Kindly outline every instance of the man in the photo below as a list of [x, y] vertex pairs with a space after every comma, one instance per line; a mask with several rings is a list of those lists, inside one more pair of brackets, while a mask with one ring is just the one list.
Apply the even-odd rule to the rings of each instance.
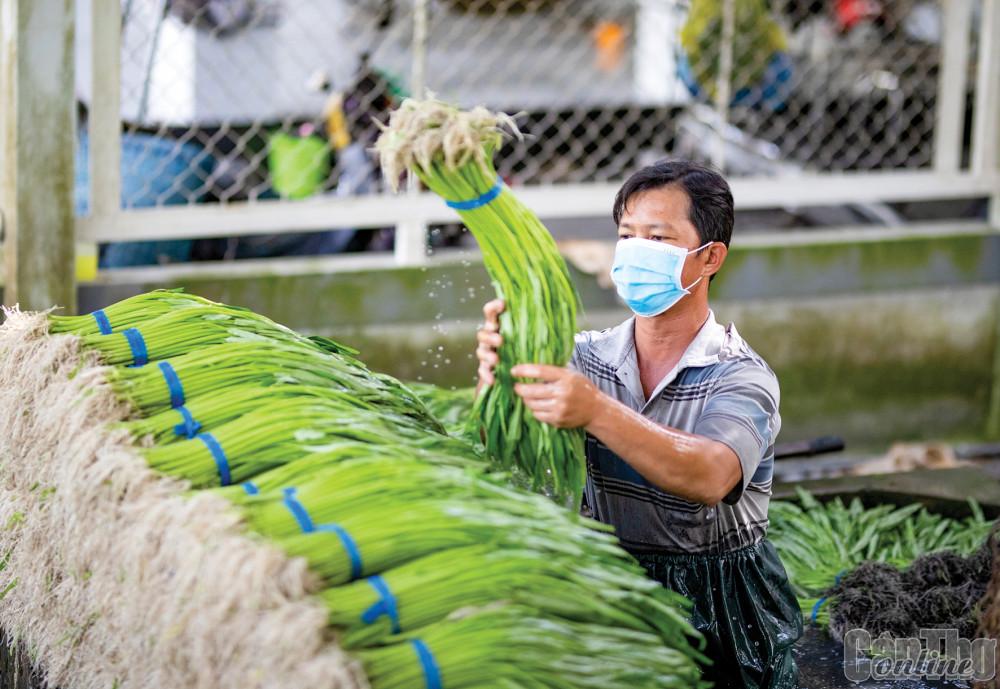
[[[586, 428], [588, 477], [584, 500], [596, 519], [613, 525], [621, 542], [658, 581], [693, 600], [693, 623], [706, 637], [713, 665], [705, 670], [717, 687], [796, 689], [798, 672], [790, 650], [803, 631], [801, 613], [775, 549], [765, 538], [773, 465], [773, 444], [780, 427], [778, 382], [772, 371], [731, 326], [718, 325], [708, 303], [709, 281], [724, 266], [735, 218], [729, 184], [716, 172], [689, 162], [667, 161], [642, 169], [626, 181], [616, 197], [613, 213], [619, 236], [612, 275], [619, 294], [636, 315], [615, 328], [578, 334], [574, 354], [568, 368], [524, 363], [511, 370], [516, 377], [537, 381], [517, 383], [515, 389], [538, 420], [560, 428]], [[478, 334], [479, 385], [492, 383], [502, 339], [497, 322], [504, 303], [495, 301], [485, 305], [486, 325]]]

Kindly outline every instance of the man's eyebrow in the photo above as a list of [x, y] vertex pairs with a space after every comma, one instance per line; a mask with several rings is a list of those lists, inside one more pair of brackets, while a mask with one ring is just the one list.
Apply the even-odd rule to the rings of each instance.
[[625, 228], [643, 227], [648, 229], [661, 228], [672, 230], [674, 229], [672, 225], [664, 223], [647, 223], [649, 224], [626, 223], [622, 222], [619, 226]]

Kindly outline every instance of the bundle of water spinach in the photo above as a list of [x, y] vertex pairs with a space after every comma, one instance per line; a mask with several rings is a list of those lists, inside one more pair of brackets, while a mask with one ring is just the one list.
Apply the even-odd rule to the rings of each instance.
[[466, 112], [435, 99], [421, 101], [408, 99], [391, 116], [376, 145], [386, 179], [395, 184], [408, 169], [457, 211], [478, 242], [497, 294], [507, 305], [499, 320], [505, 343], [500, 349], [495, 383], [485, 388], [475, 403], [475, 417], [483, 427], [487, 451], [506, 467], [515, 467], [528, 474], [535, 489], [544, 488], [561, 500], [580, 500], [586, 473], [583, 458], [583, 430], [559, 430], [537, 421], [515, 393], [510, 368], [521, 363], [565, 365], [572, 356], [579, 298], [553, 237], [535, 215], [500, 181], [491, 159], [506, 133], [519, 133], [511, 117], [478, 107]]
[[225, 498], [246, 535], [305, 561], [316, 581], [315, 599], [328, 609], [328, 625], [338, 641], [361, 665], [372, 689], [431, 687], [446, 689], [671, 689], [700, 688], [704, 641], [690, 623], [691, 603], [653, 581], [619, 545], [609, 526], [593, 522], [541, 495], [512, 485], [506, 472], [483, 460], [477, 445], [447, 433], [411, 389], [390, 377], [370, 371], [349, 348], [327, 339], [305, 337], [256, 313], [182, 293], [162, 291], [140, 295], [85, 316], [49, 316], [51, 333], [76, 337], [86, 360], [95, 365], [83, 374], [121, 408], [115, 429], [129, 432], [135, 453], [155, 471], [176, 478], [192, 497], [208, 489]]

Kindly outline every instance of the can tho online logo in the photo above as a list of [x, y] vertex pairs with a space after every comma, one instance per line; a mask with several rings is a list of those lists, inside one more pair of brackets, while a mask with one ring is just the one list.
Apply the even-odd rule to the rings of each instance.
[[965, 639], [960, 637], [957, 629], [919, 629], [917, 637], [894, 638], [885, 633], [873, 639], [870, 633], [863, 629], [853, 629], [844, 634], [844, 673], [848, 681], [932, 679], [971, 681], [988, 681], [996, 675], [996, 660], [997, 640], [988, 638]]

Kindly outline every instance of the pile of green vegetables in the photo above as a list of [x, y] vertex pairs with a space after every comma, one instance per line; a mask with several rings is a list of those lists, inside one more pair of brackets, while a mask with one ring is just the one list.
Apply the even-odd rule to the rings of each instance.
[[966, 557], [980, 549], [994, 524], [985, 518], [978, 504], [970, 500], [971, 516], [965, 519], [955, 519], [931, 513], [919, 503], [898, 507], [889, 504], [866, 509], [857, 497], [847, 505], [839, 498], [823, 503], [799, 488], [796, 501], [775, 501], [770, 504], [768, 536], [778, 550], [805, 617], [825, 627], [828, 623], [828, 601], [825, 596], [842, 578], [864, 562], [882, 562], [902, 569], [924, 554], [945, 551]]
[[450, 434], [469, 437], [469, 422], [475, 402], [475, 388], [470, 387], [466, 388], [445, 389], [429, 383], [413, 382], [407, 384], [424, 403], [435, 418], [439, 420]]
[[515, 466], [526, 474], [536, 488], [544, 487], [560, 499], [579, 504], [586, 476], [582, 430], [559, 430], [537, 421], [513, 390], [512, 366], [525, 363], [565, 365], [573, 353], [579, 298], [553, 238], [536, 216], [503, 185], [491, 161], [506, 131], [518, 133], [512, 118], [480, 108], [465, 112], [438, 100], [407, 100], [394, 112], [376, 145], [386, 178], [394, 183], [408, 170], [455, 209], [476, 239], [497, 294], [507, 304], [499, 323], [506, 342], [500, 349], [495, 381], [475, 401], [475, 414], [483, 426], [486, 450], [508, 467]]
[[689, 602], [647, 578], [606, 527], [583, 518], [542, 495], [513, 486], [507, 474], [485, 459], [475, 444], [448, 433], [415, 393], [394, 379], [369, 371], [351, 349], [325, 339], [304, 337], [257, 314], [178, 292], [158, 291], [134, 297], [84, 317], [50, 316], [50, 332], [76, 335], [89, 356], [104, 364], [110, 389], [134, 411], [122, 425], [134, 437], [136, 448], [154, 470], [187, 481], [193, 490], [213, 490], [229, 500], [249, 532], [306, 561], [325, 587], [318, 595], [341, 642], [362, 661], [373, 689], [522, 687], [561, 689], [701, 686], [699, 636], [688, 621]]

